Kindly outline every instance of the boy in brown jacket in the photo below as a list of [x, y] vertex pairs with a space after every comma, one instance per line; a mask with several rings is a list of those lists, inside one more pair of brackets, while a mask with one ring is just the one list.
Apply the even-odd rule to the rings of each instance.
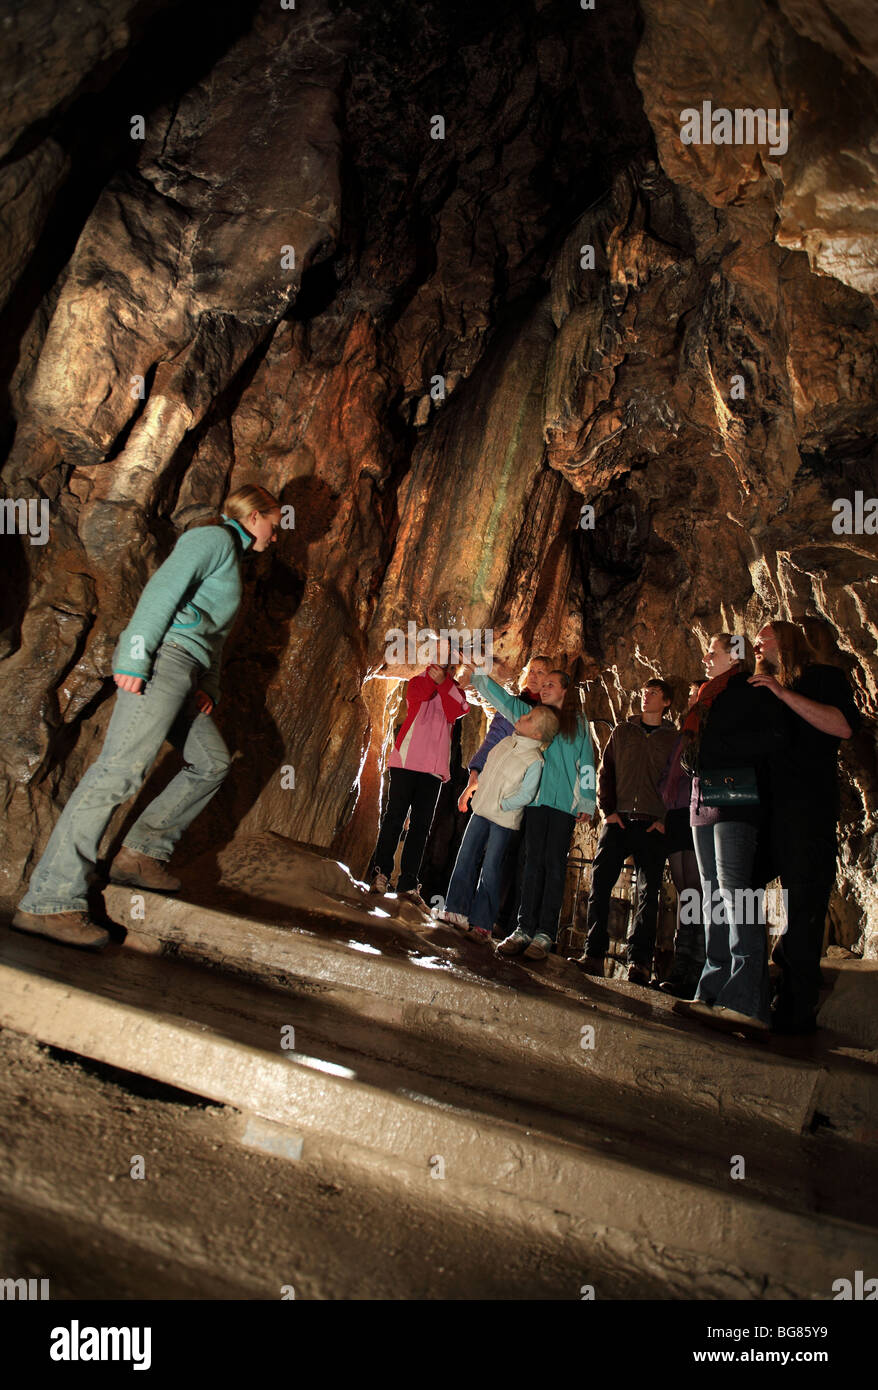
[[641, 714], [615, 727], [603, 755], [598, 778], [597, 803], [605, 819], [594, 862], [587, 914], [587, 938], [585, 952], [576, 962], [587, 974], [604, 976], [603, 959], [609, 945], [608, 919], [612, 891], [627, 857], [632, 856], [636, 867], [637, 906], [627, 938], [628, 981], [646, 986], [650, 983], [655, 942], [660, 889], [665, 861], [664, 828], [665, 808], [658, 784], [677, 738], [677, 728], [664, 717], [672, 702], [672, 687], [661, 679], [648, 680], [641, 690]]

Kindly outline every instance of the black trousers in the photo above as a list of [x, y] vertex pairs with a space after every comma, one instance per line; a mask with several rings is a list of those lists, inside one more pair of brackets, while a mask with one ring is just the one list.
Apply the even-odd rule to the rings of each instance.
[[629, 855], [633, 856], [636, 869], [637, 906], [626, 940], [628, 962], [651, 971], [654, 955], [659, 901], [666, 851], [664, 834], [658, 830], [648, 831], [646, 822], [628, 822], [623, 826], [607, 824], [601, 834], [593, 866], [592, 883], [588, 904], [586, 954], [601, 959], [609, 948], [608, 920], [612, 890]]
[[816, 1011], [821, 980], [819, 967], [829, 900], [836, 877], [837, 833], [835, 820], [815, 815], [813, 806], [797, 806], [786, 810], [776, 809], [772, 826], [772, 842], [777, 868], [786, 897], [787, 928], [774, 949], [773, 959], [781, 970], [774, 1010], [777, 1014], [794, 1025], [811, 1022]]
[[517, 929], [532, 938], [537, 932], [545, 934], [552, 942], [556, 942], [564, 891], [567, 859], [576, 822], [575, 816], [551, 807], [528, 807], [524, 814], [524, 861]]
[[496, 925], [503, 936], [512, 932], [516, 927], [520, 902], [524, 860], [523, 830], [519, 827], [510, 837], [504, 863], [502, 887]]
[[397, 887], [398, 893], [418, 888], [420, 869], [442, 783], [434, 774], [391, 767], [389, 774], [389, 790], [387, 803], [372, 861], [373, 869], [390, 878], [393, 871], [394, 859], [406, 816], [410, 811], [409, 828], [405, 838]]

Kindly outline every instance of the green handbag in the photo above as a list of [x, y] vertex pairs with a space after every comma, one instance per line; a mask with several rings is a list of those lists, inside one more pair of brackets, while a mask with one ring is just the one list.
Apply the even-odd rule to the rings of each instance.
[[708, 807], [722, 807], [740, 805], [758, 805], [760, 800], [755, 767], [736, 767], [712, 769], [700, 772], [700, 802]]

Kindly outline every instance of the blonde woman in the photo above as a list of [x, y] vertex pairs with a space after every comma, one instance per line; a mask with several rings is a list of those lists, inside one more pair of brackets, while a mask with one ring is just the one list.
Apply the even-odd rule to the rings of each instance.
[[95, 869], [98, 846], [115, 809], [139, 791], [166, 738], [183, 753], [184, 767], [133, 824], [110, 869], [110, 881], [161, 891], [176, 891], [181, 885], [165, 868], [181, 835], [216, 793], [230, 765], [228, 749], [210, 715], [218, 699], [222, 648], [240, 605], [242, 594], [240, 559], [248, 551], [263, 552], [276, 538], [281, 506], [271, 494], [257, 486], [244, 486], [229, 494], [222, 516], [186, 531], [145, 587], [131, 620], [120, 636], [112, 660], [117, 697], [101, 753], [78, 784], [57, 823], [11, 924], [14, 929], [85, 949], [100, 950], [109, 940], [108, 933], [89, 919], [86, 893]]

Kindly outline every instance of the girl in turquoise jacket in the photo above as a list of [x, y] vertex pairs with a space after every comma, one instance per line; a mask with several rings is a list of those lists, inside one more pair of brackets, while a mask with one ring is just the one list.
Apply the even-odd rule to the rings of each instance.
[[[573, 703], [569, 677], [562, 671], [555, 670], [545, 679], [540, 701], [556, 709], [562, 728], [544, 753], [544, 765], [537, 798], [524, 812], [524, 860], [518, 921], [515, 931], [496, 947], [504, 955], [523, 954], [532, 959], [543, 959], [556, 943], [564, 892], [567, 859], [575, 825], [591, 817], [595, 807], [595, 770], [593, 745], [587, 721]], [[481, 671], [472, 673], [472, 686], [491, 706], [513, 722], [530, 708], [527, 702], [511, 694]]]
[[184, 767], [149, 805], [128, 832], [110, 870], [111, 881], [162, 891], [174, 891], [182, 885], [164, 867], [181, 835], [217, 791], [231, 763], [228, 750], [210, 715], [219, 697], [221, 652], [243, 597], [239, 560], [248, 550], [263, 551], [275, 540], [281, 514], [278, 500], [259, 486], [244, 486], [229, 494], [221, 521], [187, 530], [146, 586], [132, 618], [118, 640], [113, 660], [116, 701], [101, 753], [78, 784], [57, 823], [11, 924], [15, 929], [89, 950], [99, 950], [110, 940], [107, 932], [88, 918], [87, 886], [94, 875], [99, 844], [115, 809], [139, 791], [166, 738], [183, 753]]

